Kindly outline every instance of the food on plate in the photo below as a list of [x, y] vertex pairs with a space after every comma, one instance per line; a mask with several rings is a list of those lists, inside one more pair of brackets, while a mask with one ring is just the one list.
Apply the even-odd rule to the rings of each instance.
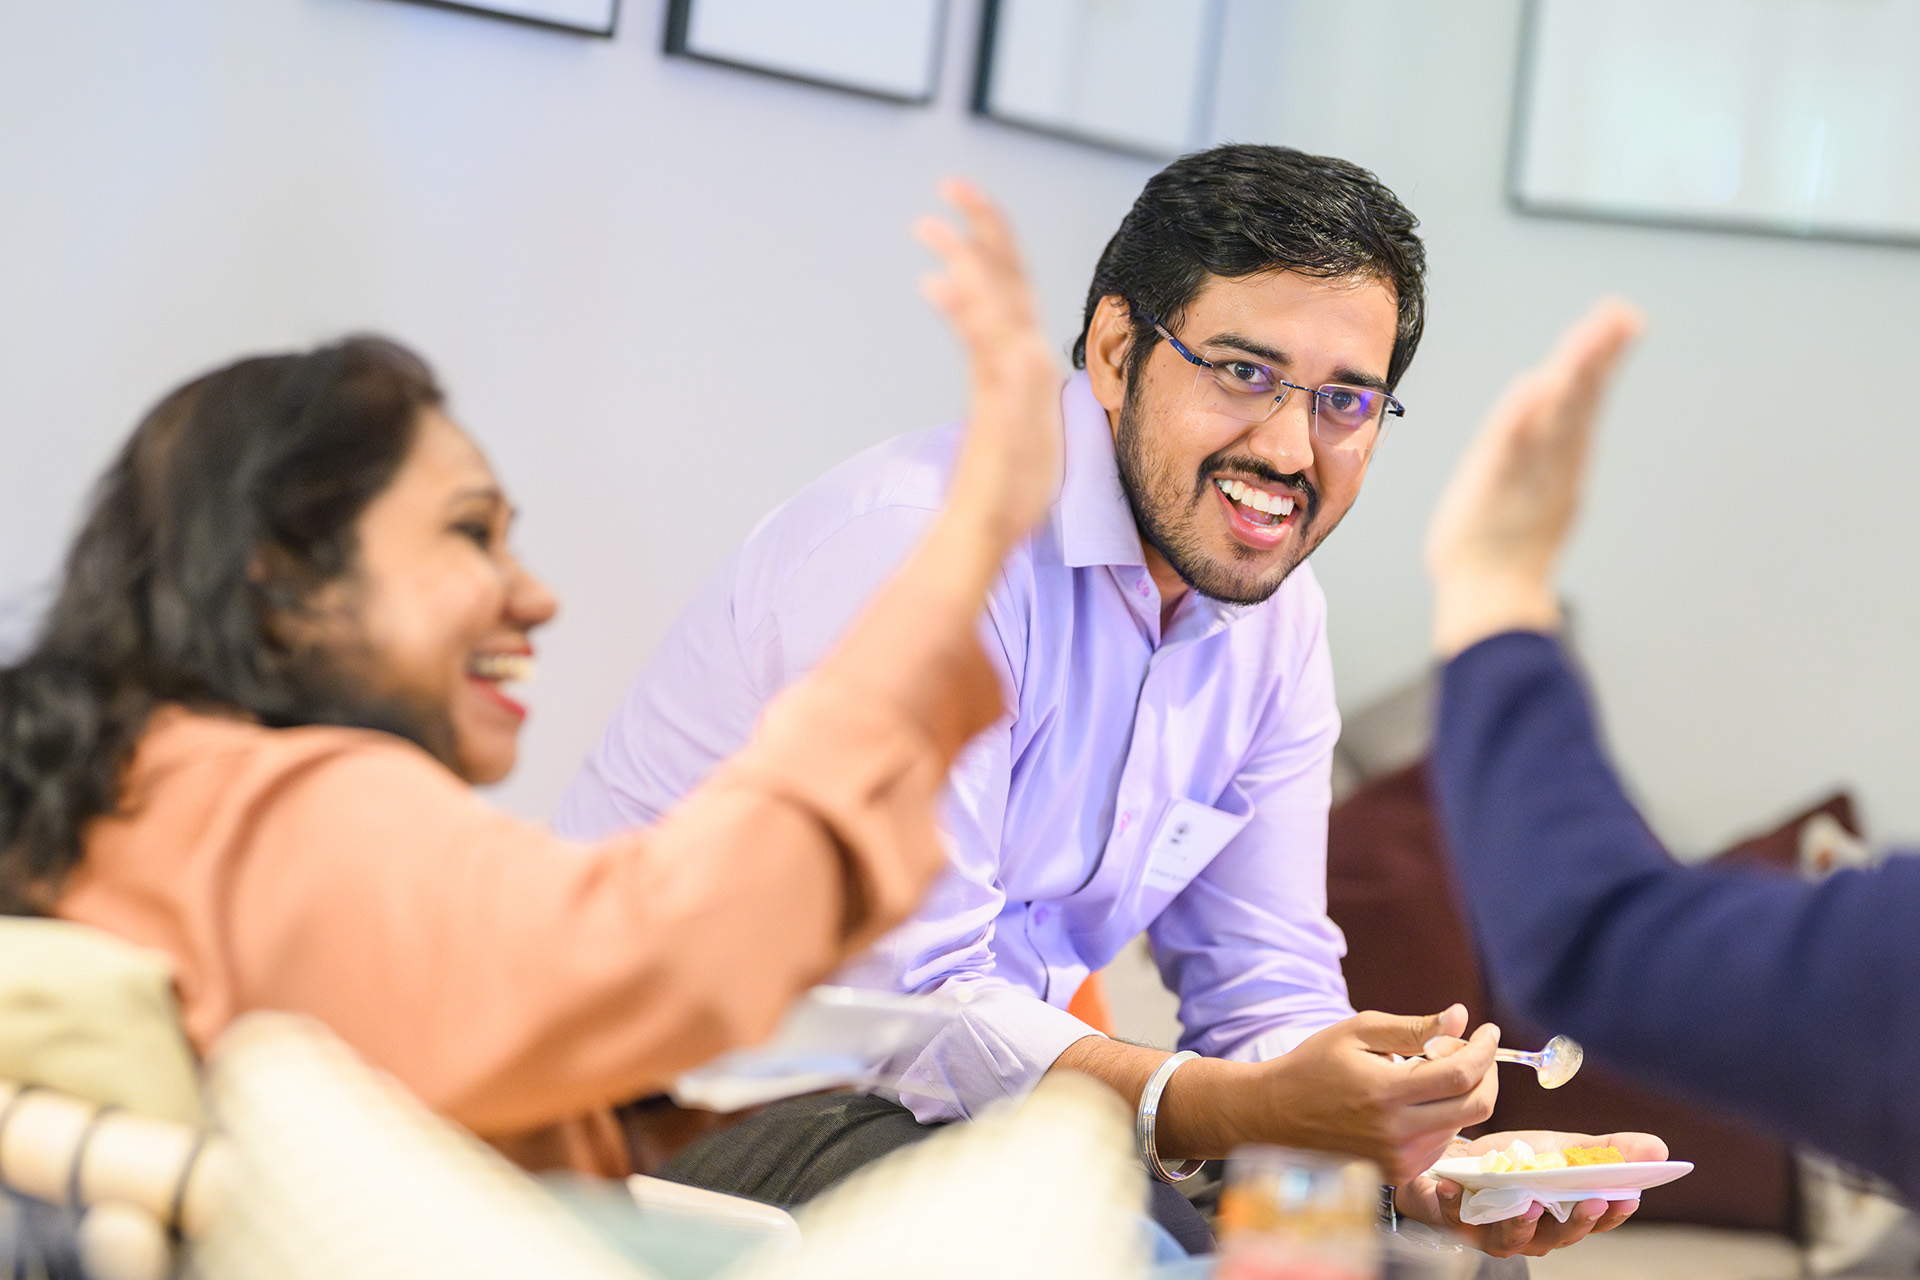
[[1624, 1158], [1618, 1148], [1611, 1146], [1603, 1147], [1573, 1147], [1565, 1148], [1563, 1153], [1569, 1166], [1585, 1166], [1624, 1163]]
[[1481, 1172], [1503, 1173], [1508, 1172], [1527, 1172], [1568, 1167], [1568, 1160], [1559, 1150], [1537, 1154], [1528, 1142], [1516, 1139], [1506, 1148], [1485, 1153], [1479, 1157], [1479, 1168]]
[[1573, 1147], [1536, 1153], [1528, 1142], [1517, 1139], [1504, 1149], [1485, 1153], [1478, 1157], [1479, 1171], [1488, 1173], [1531, 1172], [1625, 1162], [1622, 1155], [1616, 1147]]

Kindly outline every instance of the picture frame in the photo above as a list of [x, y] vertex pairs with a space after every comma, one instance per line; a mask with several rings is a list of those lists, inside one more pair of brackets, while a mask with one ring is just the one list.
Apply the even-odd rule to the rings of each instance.
[[1920, 246], [1920, 0], [1858, 5], [1800, 0], [1615, 0], [1525, 0], [1506, 185], [1511, 206], [1526, 214], [1665, 227]]
[[1212, 131], [1226, 0], [984, 0], [971, 107], [975, 115], [1019, 128], [1125, 153], [1162, 160], [1205, 145]]
[[662, 48], [666, 54], [901, 104], [922, 105], [932, 102], [937, 92], [947, 16], [947, 0], [669, 0]]
[[621, 0], [407, 0], [418, 5], [495, 18], [552, 31], [609, 39], [616, 35]]

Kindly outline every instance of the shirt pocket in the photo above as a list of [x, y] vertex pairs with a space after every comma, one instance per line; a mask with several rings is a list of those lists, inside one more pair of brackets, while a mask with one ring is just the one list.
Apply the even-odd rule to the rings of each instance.
[[1254, 811], [1251, 804], [1237, 786], [1231, 786], [1223, 797], [1220, 808], [1185, 799], [1175, 800], [1168, 807], [1148, 847], [1141, 881], [1145, 890], [1177, 895], [1248, 824]]

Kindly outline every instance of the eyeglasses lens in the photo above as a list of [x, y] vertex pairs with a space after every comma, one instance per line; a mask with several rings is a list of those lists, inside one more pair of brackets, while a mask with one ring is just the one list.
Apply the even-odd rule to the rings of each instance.
[[1320, 388], [1316, 396], [1316, 433], [1328, 443], [1337, 445], [1365, 441], [1379, 422], [1385, 406], [1385, 397], [1377, 391], [1334, 384], [1328, 384]]
[[1290, 389], [1276, 382], [1258, 365], [1242, 365], [1222, 360], [1209, 367], [1197, 367], [1194, 385], [1194, 398], [1205, 410], [1248, 423], [1262, 422], [1271, 417]]
[[[1249, 424], [1267, 421], [1282, 404], [1292, 389], [1260, 366], [1220, 360], [1212, 366], [1195, 369], [1194, 401], [1207, 410]], [[1327, 383], [1313, 397], [1314, 435], [1324, 444], [1338, 448], [1364, 447], [1373, 441], [1387, 403], [1384, 394], [1374, 390]]]

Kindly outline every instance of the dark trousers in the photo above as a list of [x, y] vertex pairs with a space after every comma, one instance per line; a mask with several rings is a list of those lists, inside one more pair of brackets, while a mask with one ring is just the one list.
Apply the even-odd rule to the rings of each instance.
[[[693, 1142], [658, 1172], [662, 1178], [792, 1209], [814, 1199], [872, 1162], [934, 1134], [942, 1126], [918, 1124], [907, 1109], [892, 1101], [856, 1093], [825, 1093], [775, 1102], [733, 1125]], [[1214, 1237], [1206, 1220], [1176, 1187], [1150, 1180], [1147, 1212], [1192, 1255], [1214, 1251]], [[1526, 1258], [1484, 1259], [1475, 1280], [1525, 1280], [1529, 1273]]]
[[[920, 1125], [907, 1109], [892, 1101], [856, 1093], [831, 1093], [802, 1096], [773, 1103], [734, 1125], [693, 1142], [659, 1172], [662, 1178], [789, 1208], [801, 1205], [827, 1191], [872, 1162], [932, 1135], [940, 1126]], [[1146, 1210], [1190, 1253], [1211, 1253], [1214, 1240], [1205, 1220], [1175, 1188], [1153, 1181]]]

